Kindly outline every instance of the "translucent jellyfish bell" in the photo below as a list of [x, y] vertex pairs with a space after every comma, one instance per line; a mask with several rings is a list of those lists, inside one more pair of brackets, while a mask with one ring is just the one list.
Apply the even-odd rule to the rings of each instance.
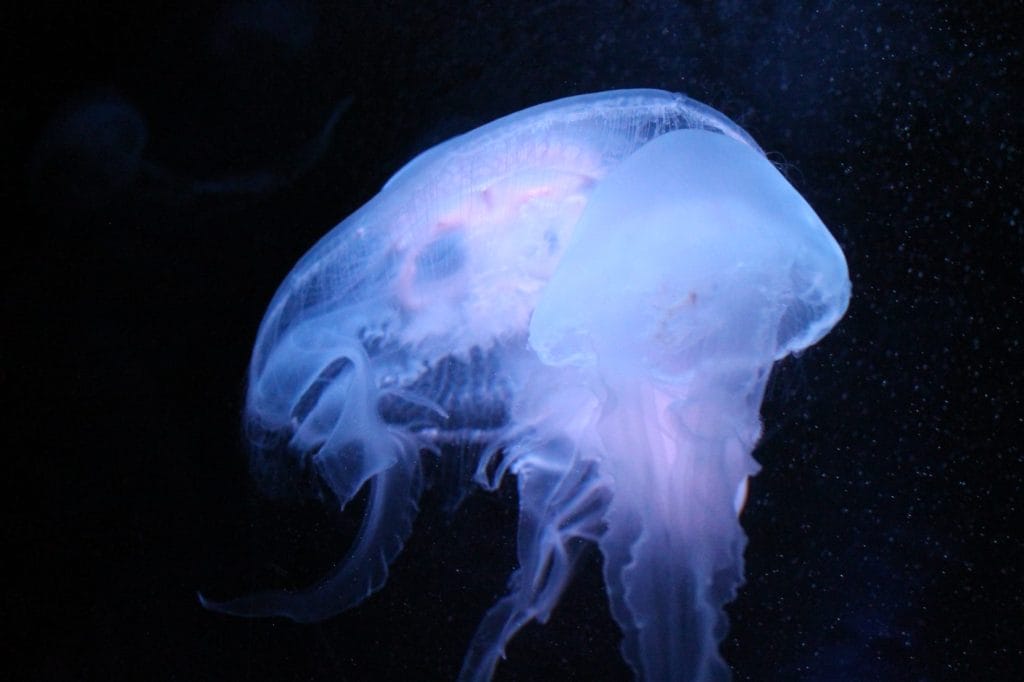
[[[591, 194], [586, 209], [574, 229], [572, 246], [549, 281], [531, 317], [530, 344], [546, 364], [603, 362], [666, 376], [703, 370], [705, 362], [744, 362], [759, 366], [816, 342], [834, 325], [845, 310], [849, 289], [845, 261], [839, 247], [812, 209], [763, 155], [751, 153], [750, 147], [720, 134], [691, 129], [670, 132], [649, 142], [615, 168]], [[598, 301], [584, 304], [584, 292]]]
[[729, 676], [717, 648], [728, 627], [723, 609], [742, 581], [742, 555], [746, 540], [737, 518], [757, 464], [750, 455], [760, 434], [759, 408], [773, 361], [818, 341], [843, 316], [851, 290], [843, 254], [820, 220], [744, 132], [719, 113], [684, 96], [650, 90], [627, 90], [569, 98], [518, 112], [421, 154], [391, 179], [378, 196], [328, 234], [292, 271], [271, 303], [252, 354], [247, 412], [256, 463], [310, 460], [342, 506], [368, 484], [369, 501], [361, 532], [335, 573], [302, 593], [272, 592], [206, 606], [231, 614], [317, 620], [354, 605], [385, 583], [387, 568], [410, 532], [421, 484], [421, 457], [452, 457], [454, 452], [476, 452], [476, 484], [493, 491], [507, 472], [517, 477], [520, 504], [519, 561], [507, 594], [486, 614], [466, 654], [461, 680], [489, 680], [510, 638], [529, 620], [546, 621], [566, 586], [584, 539], [600, 546], [612, 614], [623, 630], [623, 656], [644, 680], [721, 680]]

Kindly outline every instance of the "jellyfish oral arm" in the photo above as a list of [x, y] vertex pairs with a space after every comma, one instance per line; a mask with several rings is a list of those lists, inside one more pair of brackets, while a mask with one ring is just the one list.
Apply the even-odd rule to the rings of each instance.
[[606, 530], [598, 541], [605, 558], [604, 572], [612, 613], [624, 632], [623, 654], [642, 680], [727, 680], [729, 671], [718, 652], [718, 645], [728, 627], [722, 606], [733, 599], [742, 581], [745, 537], [737, 516], [735, 499], [759, 467], [750, 455], [760, 429], [756, 412], [742, 422], [719, 419], [720, 414], [734, 414], [733, 406], [677, 398], [641, 383], [618, 387], [623, 401], [598, 424], [603, 453], [601, 458], [615, 494], [605, 516]]

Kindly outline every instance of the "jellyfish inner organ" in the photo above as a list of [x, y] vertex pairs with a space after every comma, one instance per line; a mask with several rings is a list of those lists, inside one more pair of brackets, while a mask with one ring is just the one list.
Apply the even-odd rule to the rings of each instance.
[[728, 627], [723, 608], [742, 583], [745, 537], [737, 517], [745, 499], [747, 478], [759, 469], [751, 454], [760, 435], [760, 401], [773, 361], [818, 341], [843, 316], [850, 293], [844, 256], [824, 225], [745, 133], [719, 113], [677, 94], [642, 90], [602, 93], [552, 102], [502, 119], [422, 154], [391, 179], [379, 195], [324, 238], [294, 269], [269, 306], [253, 353], [247, 409], [257, 461], [268, 459], [268, 444], [283, 443], [283, 457], [309, 457], [342, 506], [365, 484], [371, 491], [362, 529], [347, 559], [321, 583], [298, 593], [269, 592], [206, 606], [237, 615], [283, 615], [303, 622], [327, 617], [358, 603], [381, 586], [412, 525], [421, 486], [420, 456], [449, 458], [449, 444], [478, 446], [475, 483], [494, 491], [506, 473], [515, 475], [519, 492], [518, 561], [506, 595], [486, 613], [467, 651], [460, 680], [489, 680], [512, 636], [530, 620], [546, 622], [566, 586], [583, 545], [600, 547], [611, 613], [623, 630], [623, 655], [641, 680], [727, 680], [730, 673], [717, 648]]
[[474, 343], [501, 338], [509, 328], [520, 329], [526, 327], [537, 296], [558, 263], [565, 244], [585, 204], [588, 191], [604, 169], [577, 149], [545, 149], [530, 154], [519, 153], [503, 161], [498, 177], [475, 178], [479, 171], [452, 180], [466, 187], [450, 205], [443, 201], [402, 216], [409, 223], [394, 246], [404, 262], [397, 279], [399, 301], [404, 311], [424, 311], [403, 331], [407, 343], [417, 343], [425, 337], [446, 335], [455, 324], [471, 329]]

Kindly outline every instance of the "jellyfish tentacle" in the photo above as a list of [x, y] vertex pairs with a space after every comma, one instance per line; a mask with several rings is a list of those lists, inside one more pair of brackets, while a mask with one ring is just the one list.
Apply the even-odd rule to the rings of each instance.
[[[343, 360], [345, 367], [332, 383], [317, 393], [313, 405], [307, 409], [296, 426], [290, 446], [297, 451], [306, 450], [323, 436], [325, 422], [332, 425], [325, 439], [318, 444], [319, 449], [312, 459], [321, 478], [330, 488], [342, 509], [354, 497], [367, 481], [389, 468], [404, 456], [417, 453], [415, 445], [403, 431], [391, 428], [383, 422], [377, 409], [379, 394], [371, 361], [363, 347], [356, 343], [339, 344], [338, 357], [331, 365]], [[329, 413], [333, 418], [324, 418]]]
[[231, 615], [250, 617], [282, 616], [298, 622], [316, 622], [333, 616], [357, 604], [384, 585], [387, 578], [389, 564], [401, 550], [411, 531], [418, 509], [418, 502], [422, 486], [422, 475], [418, 452], [408, 443], [406, 451], [392, 466], [371, 477], [367, 508], [359, 533], [349, 553], [330, 575], [314, 586], [297, 592], [270, 591], [221, 602], [209, 601], [200, 594], [200, 601], [206, 608]]
[[509, 593], [490, 609], [479, 626], [468, 651], [459, 678], [460, 682], [481, 682], [490, 679], [499, 660], [504, 657], [504, 648], [517, 631], [533, 619], [545, 624], [572, 576], [574, 566], [586, 545], [584, 541], [600, 536], [603, 515], [609, 495], [596, 475], [596, 465], [572, 456], [568, 462], [561, 459], [556, 449], [524, 456], [514, 456], [520, 503], [519, 527], [517, 540], [519, 567], [509, 579]]

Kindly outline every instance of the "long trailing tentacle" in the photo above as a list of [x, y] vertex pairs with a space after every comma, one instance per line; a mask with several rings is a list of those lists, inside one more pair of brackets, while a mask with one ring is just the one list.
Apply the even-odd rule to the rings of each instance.
[[329, 576], [314, 586], [297, 592], [276, 591], [264, 592], [222, 602], [211, 601], [200, 595], [201, 604], [208, 609], [232, 615], [250, 617], [283, 616], [298, 622], [313, 622], [323, 620], [357, 604], [384, 585], [387, 577], [389, 564], [401, 550], [412, 529], [413, 522], [417, 514], [422, 482], [421, 467], [417, 451], [408, 449], [392, 466], [378, 473], [369, 480], [369, 501], [360, 531], [348, 555]]
[[520, 503], [518, 542], [519, 567], [509, 579], [509, 593], [489, 610], [477, 630], [465, 659], [459, 678], [460, 682], [481, 682], [490, 679], [498, 662], [504, 655], [504, 648], [517, 631], [530, 621], [546, 622], [571, 578], [573, 567], [587, 541], [595, 541], [602, 533], [602, 517], [608, 502], [608, 494], [596, 473], [596, 465], [592, 462], [580, 460], [562, 444], [555, 444], [526, 456], [511, 456], [514, 462], [510, 465], [517, 477]]

